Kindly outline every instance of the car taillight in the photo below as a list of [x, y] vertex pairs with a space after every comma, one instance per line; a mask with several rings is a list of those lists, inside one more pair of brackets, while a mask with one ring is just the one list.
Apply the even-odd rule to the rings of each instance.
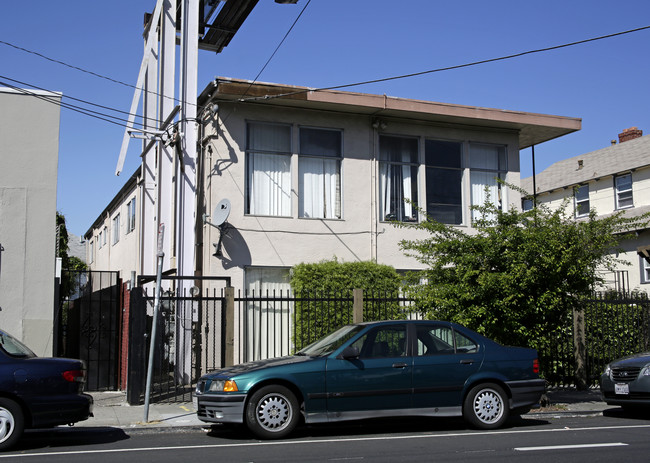
[[534, 359], [533, 364], [533, 373], [538, 374], [540, 373], [540, 368], [539, 361], [538, 359]]
[[78, 382], [82, 383], [85, 382], [85, 371], [83, 370], [68, 370], [70, 371], [65, 371], [61, 374], [65, 380], [69, 382]]

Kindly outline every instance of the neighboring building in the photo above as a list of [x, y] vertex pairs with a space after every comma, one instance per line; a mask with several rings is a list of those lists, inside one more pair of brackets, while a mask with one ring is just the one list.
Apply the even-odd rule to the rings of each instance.
[[138, 224], [140, 223], [139, 208], [142, 182], [140, 173], [142, 169], [138, 168], [114, 198], [102, 212], [84, 236], [86, 244], [86, 255], [84, 259], [92, 270], [107, 270], [120, 272], [120, 278], [127, 280], [131, 277], [131, 272], [139, 272], [140, 248], [140, 241]]
[[[491, 190], [491, 198], [504, 208], [520, 202], [520, 194], [501, 187], [496, 178], [519, 185], [519, 150], [580, 130], [580, 119], [521, 112], [438, 103], [340, 91], [316, 91], [306, 88], [219, 78], [209, 84], [199, 97], [201, 151], [197, 161], [196, 275], [230, 277], [233, 287], [248, 290], [288, 290], [289, 270], [297, 263], [336, 258], [342, 261], [375, 261], [403, 270], [423, 268], [419, 262], [404, 255], [398, 246], [401, 239], [425, 237], [419, 232], [394, 227], [389, 221], [415, 222], [422, 219], [417, 213], [416, 204], [438, 220], [471, 230], [471, 205], [485, 201], [485, 186]], [[156, 258], [143, 243], [157, 239], [153, 236], [140, 236], [142, 220], [156, 223], [157, 217], [144, 217], [139, 214], [140, 199], [146, 190], [138, 170], [85, 235], [90, 267], [99, 270], [121, 270], [123, 280], [133, 271], [139, 273]], [[226, 226], [213, 227], [215, 207], [225, 198], [232, 204]], [[165, 250], [165, 273], [175, 273], [175, 252], [173, 243]], [[165, 223], [165, 233], [174, 234], [178, 224]], [[135, 211], [135, 224], [125, 219]]]
[[30, 90], [17, 90], [0, 88], [0, 138], [2, 142], [0, 153], [2, 164], [0, 171], [0, 327], [21, 339], [39, 355], [52, 355], [55, 276], [56, 215], [57, 176], [61, 94]]
[[[629, 217], [637, 216], [650, 211], [650, 136], [642, 136], [642, 131], [635, 127], [624, 130], [619, 136], [619, 144], [613, 139], [611, 146], [555, 163], [535, 177], [536, 193], [537, 202], [556, 208], [567, 199], [571, 200], [576, 220], [588, 216], [590, 209], [594, 209], [599, 216], [606, 216], [618, 211], [625, 211], [625, 215]], [[613, 274], [610, 272], [602, 273], [608, 288], [624, 291], [639, 289], [646, 290], [650, 282], [650, 229], [636, 230], [636, 238], [623, 243], [624, 252], [619, 254], [618, 258], [627, 261], [629, 266], [620, 265]], [[522, 188], [532, 194], [533, 190], [533, 177], [522, 179]], [[532, 200], [524, 201], [524, 208], [532, 207]]]

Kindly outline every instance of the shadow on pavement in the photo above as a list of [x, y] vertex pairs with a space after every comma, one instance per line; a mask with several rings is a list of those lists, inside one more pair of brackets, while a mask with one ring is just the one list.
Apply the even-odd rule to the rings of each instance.
[[68, 446], [81, 446], [112, 443], [128, 439], [130, 437], [121, 429], [109, 427], [70, 427], [68, 428], [59, 428], [27, 430], [17, 444], [9, 451], [32, 450], [46, 448], [54, 448]]
[[[416, 417], [410, 418], [373, 419], [358, 421], [350, 421], [334, 423], [326, 423], [314, 425], [300, 425], [287, 439], [323, 438], [344, 436], [355, 437], [370, 435], [384, 434], [394, 436], [402, 434], [447, 432], [451, 431], [472, 433], [482, 431], [471, 427], [461, 418], [438, 418]], [[207, 436], [232, 440], [250, 440], [255, 438], [244, 425], [213, 425], [207, 435]], [[511, 416], [501, 429], [516, 429], [547, 424], [549, 421], [535, 417], [523, 418], [525, 417], [517, 416]]]

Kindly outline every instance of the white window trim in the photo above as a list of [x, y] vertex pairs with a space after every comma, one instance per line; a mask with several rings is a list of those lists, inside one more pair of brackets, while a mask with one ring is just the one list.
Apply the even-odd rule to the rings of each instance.
[[[615, 205], [616, 209], [625, 209], [634, 207], [633, 182], [632, 175], [631, 171], [630, 173], [618, 174], [614, 177], [614, 183]], [[620, 194], [628, 192], [628, 190], [631, 194], [632, 204], [628, 205], [620, 206]], [[629, 176], [630, 180], [630, 185], [629, 189], [619, 190], [618, 183], [618, 179]]]

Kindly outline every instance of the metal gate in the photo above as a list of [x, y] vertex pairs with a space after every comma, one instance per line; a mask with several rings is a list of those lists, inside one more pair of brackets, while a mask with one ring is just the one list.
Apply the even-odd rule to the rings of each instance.
[[87, 381], [84, 389], [90, 391], [118, 390], [119, 354], [121, 328], [120, 291], [121, 283], [118, 272], [100, 271], [80, 271], [66, 270], [62, 272], [61, 287], [61, 300], [55, 319], [56, 326], [54, 344], [54, 354], [58, 357], [78, 358], [85, 361], [87, 368]]
[[[230, 279], [223, 277], [185, 277], [163, 276], [164, 284], [160, 296], [160, 305], [156, 330], [156, 341], [154, 348], [150, 402], [189, 402], [196, 381], [202, 374], [225, 365], [225, 350], [224, 343], [225, 317], [223, 287], [230, 284]], [[130, 404], [143, 403], [146, 384], [155, 297], [155, 289], [149, 284], [154, 276], [140, 276], [137, 287], [131, 291], [129, 332], [129, 375], [127, 383], [127, 399]], [[185, 289], [181, 292], [178, 284], [180, 280], [200, 280], [205, 288], [200, 292]]]

